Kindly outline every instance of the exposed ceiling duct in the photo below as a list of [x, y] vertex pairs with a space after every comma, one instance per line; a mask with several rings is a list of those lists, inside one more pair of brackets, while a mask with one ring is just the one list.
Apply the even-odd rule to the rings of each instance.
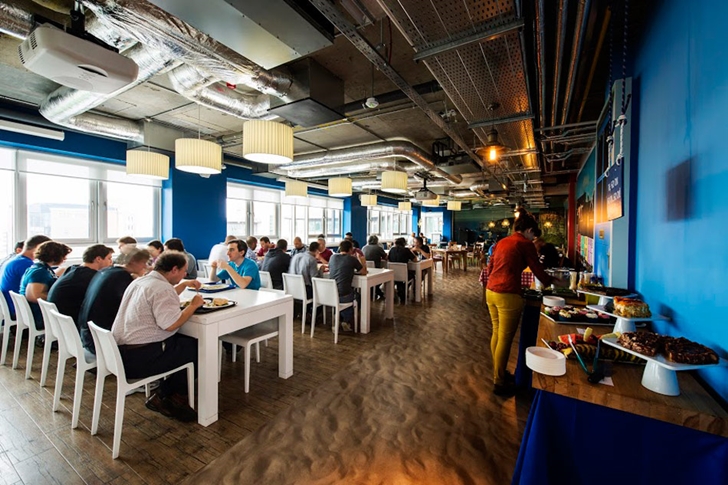
[[430, 155], [410, 142], [400, 141], [388, 141], [384, 142], [304, 155], [295, 158], [293, 163], [280, 166], [279, 169], [286, 171], [319, 168], [341, 165], [356, 161], [398, 157], [403, 157], [421, 167], [436, 176], [446, 179], [455, 185], [462, 182], [462, 176], [449, 174], [436, 166]]
[[392, 161], [369, 161], [369, 162], [305, 169], [285, 171], [280, 172], [292, 178], [319, 178], [369, 172], [378, 172], [390, 170], [393, 171], [404, 171], [411, 173], [421, 169], [418, 165], [413, 165], [403, 166], [403, 164], [398, 164]]

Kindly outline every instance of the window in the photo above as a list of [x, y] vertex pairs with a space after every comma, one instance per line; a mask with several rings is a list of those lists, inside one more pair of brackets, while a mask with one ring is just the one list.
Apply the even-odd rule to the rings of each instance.
[[14, 165], [13, 161], [15, 153], [11, 150], [0, 149], [0, 257], [4, 257], [12, 251], [16, 242], [13, 236], [14, 215], [15, 179], [15, 173], [12, 169]]
[[342, 211], [339, 209], [327, 209], [327, 214], [326, 218], [327, 224], [327, 228], [326, 232], [327, 236], [335, 238], [340, 238], [342, 234], [342, 230], [341, 215]]
[[[422, 212], [423, 222], [423, 231], [427, 239], [434, 243], [438, 243], [443, 231], [443, 212]], [[433, 236], [437, 236], [437, 240], [433, 240]]]
[[88, 180], [56, 176], [36, 174], [26, 174], [27, 227], [25, 232], [27, 235], [44, 234], [55, 240], [63, 241], [69, 243], [91, 243], [94, 239], [92, 220], [89, 216], [94, 195], [95, 184]]
[[308, 224], [308, 238], [316, 238], [320, 234], [324, 234], [324, 209], [316, 207], [309, 207], [308, 216], [309, 223]]
[[155, 216], [159, 212], [157, 191], [154, 187], [116, 183], [107, 183], [106, 187], [106, 240], [116, 240], [121, 237], [131, 234], [137, 239], [152, 240], [157, 233], [155, 225]]
[[276, 216], [277, 207], [275, 203], [267, 202], [261, 202], [257, 201], [253, 201], [253, 218], [254, 222], [253, 227], [253, 233], [257, 235], [267, 235], [272, 239], [278, 237], [277, 223]]
[[392, 240], [401, 237], [408, 237], [411, 231], [411, 225], [412, 215], [411, 211], [401, 211], [393, 207], [378, 206], [374, 209], [369, 209], [368, 214], [368, 235], [377, 235], [383, 240]]

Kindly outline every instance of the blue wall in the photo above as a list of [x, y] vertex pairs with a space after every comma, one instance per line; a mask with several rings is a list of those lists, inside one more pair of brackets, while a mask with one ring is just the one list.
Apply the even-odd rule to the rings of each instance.
[[[725, 20], [728, 16], [728, 2], [689, 2], [666, 0], [645, 32], [635, 60], [635, 91], [638, 95], [639, 126], [636, 134], [638, 144], [635, 284], [653, 309], [672, 317], [672, 321], [658, 324], [656, 330], [674, 335], [682, 335], [713, 347], [723, 358], [728, 357], [728, 284], [728, 252], [725, 247], [728, 236], [728, 165], [725, 120], [728, 109], [728, 68], [725, 46]], [[728, 400], [728, 381], [725, 368], [712, 368], [701, 372], [701, 376], [724, 398]]]

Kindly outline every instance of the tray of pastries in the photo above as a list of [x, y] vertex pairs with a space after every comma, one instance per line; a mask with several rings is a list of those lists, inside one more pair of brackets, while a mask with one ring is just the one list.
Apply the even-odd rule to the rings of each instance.
[[683, 337], [674, 337], [661, 335], [650, 332], [625, 332], [615, 339], [616, 344], [623, 348], [637, 353], [645, 357], [655, 358], [658, 362], [681, 364], [692, 366], [718, 364], [720, 359], [717, 353], [711, 348]]

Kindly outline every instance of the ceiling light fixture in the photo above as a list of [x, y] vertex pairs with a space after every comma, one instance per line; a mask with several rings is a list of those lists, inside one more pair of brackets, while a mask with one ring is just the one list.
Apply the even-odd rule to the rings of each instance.
[[496, 225], [497, 224], [493, 221], [490, 221], [488, 225], [489, 228], [494, 228]]
[[372, 207], [377, 205], [377, 195], [369, 194], [362, 194], [360, 197], [361, 205], [367, 207]]
[[500, 107], [499, 103], [493, 101], [487, 108], [491, 115], [491, 119], [493, 123], [491, 129], [487, 134], [487, 141], [485, 145], [485, 149], [488, 161], [492, 162], [496, 162], [500, 154], [506, 148], [500, 141], [498, 137], [498, 132], [495, 128], [494, 118], [493, 112]]
[[411, 211], [412, 207], [412, 206], [411, 202], [407, 201], [403, 202], [399, 202], [398, 207], [399, 210], [402, 211]]
[[510, 221], [508, 219], [504, 219], [501, 224], [503, 228], [504, 227], [509, 227], [510, 225]]
[[424, 206], [433, 207], [439, 207], [440, 198], [438, 194], [434, 199], [426, 200], [422, 201], [422, 205]]
[[381, 190], [393, 193], [403, 193], [407, 192], [408, 177], [406, 172], [394, 171], [386, 171], [382, 173], [381, 184]]
[[295, 180], [291, 180], [285, 182], [285, 197], [291, 197], [304, 198], [308, 197], [308, 185], [304, 182]]
[[460, 211], [461, 209], [461, 201], [448, 201], [447, 204], [447, 209], [451, 211]]
[[352, 180], [349, 178], [333, 178], [328, 180], [328, 194], [331, 196], [341, 197], [348, 196], [352, 196]]
[[54, 130], [15, 122], [6, 120], [0, 120], [0, 130], [10, 131], [11, 132], [40, 137], [59, 141], [63, 141], [65, 138], [65, 132], [58, 130]]
[[280, 123], [263, 120], [249, 120], [244, 123], [243, 136], [243, 157], [254, 162], [269, 164], [279, 164], [290, 163], [293, 159], [293, 131], [291, 127]]
[[165, 180], [169, 178], [169, 171], [170, 161], [168, 156], [146, 150], [128, 150], [126, 153], [126, 175], [144, 177], [154, 179]]
[[198, 138], [180, 138], [175, 140], [175, 167], [182, 171], [198, 174], [204, 177], [221, 173], [222, 169], [222, 150], [221, 146], [215, 143], [201, 139], [201, 109], [198, 104]]

